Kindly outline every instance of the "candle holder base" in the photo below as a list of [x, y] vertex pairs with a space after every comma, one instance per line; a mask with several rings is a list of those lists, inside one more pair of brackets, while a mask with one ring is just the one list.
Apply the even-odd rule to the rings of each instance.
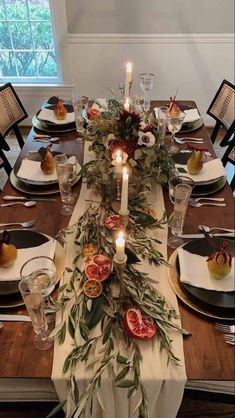
[[129, 210], [126, 214], [122, 214], [120, 210], [119, 212], [120, 220], [120, 222], [123, 228], [127, 228], [129, 220]]
[[125, 287], [123, 281], [123, 275], [127, 260], [127, 258], [126, 254], [124, 254], [122, 259], [119, 259], [119, 254], [115, 254], [113, 258], [114, 265], [118, 271], [119, 282], [120, 288], [119, 299], [124, 299], [125, 297]]

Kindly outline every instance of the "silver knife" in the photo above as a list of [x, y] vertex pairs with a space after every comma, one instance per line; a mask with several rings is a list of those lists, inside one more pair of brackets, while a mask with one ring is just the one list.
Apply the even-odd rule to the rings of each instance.
[[[199, 233], [197, 234], [182, 234], [178, 235], [179, 237], [184, 239], [199, 238], [203, 238], [206, 236], [203, 234]], [[231, 232], [232, 233], [228, 233], [224, 232], [225, 233], [214, 233], [209, 235], [212, 235], [214, 237], [218, 237], [222, 236], [227, 237], [235, 237], [235, 234]]]
[[29, 316], [23, 315], [6, 314], [0, 314], [0, 320], [2, 321], [17, 322], [15, 321], [22, 322], [31, 322], [31, 320]]
[[27, 198], [26, 197], [18, 196], [3, 196], [3, 200], [9, 201], [14, 200], [30, 200], [34, 199], [32, 200], [43, 201], [56, 201], [56, 199], [55, 198], [37, 197], [31, 196]]

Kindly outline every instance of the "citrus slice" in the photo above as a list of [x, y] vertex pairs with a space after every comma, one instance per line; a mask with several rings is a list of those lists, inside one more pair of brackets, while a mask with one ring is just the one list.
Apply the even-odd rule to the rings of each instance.
[[88, 244], [86, 244], [83, 249], [83, 257], [89, 257], [95, 255], [97, 252], [97, 248], [94, 244], [90, 243]]
[[86, 296], [93, 299], [93, 298], [97, 298], [102, 292], [102, 285], [99, 280], [93, 279], [89, 279], [84, 283], [83, 290]]

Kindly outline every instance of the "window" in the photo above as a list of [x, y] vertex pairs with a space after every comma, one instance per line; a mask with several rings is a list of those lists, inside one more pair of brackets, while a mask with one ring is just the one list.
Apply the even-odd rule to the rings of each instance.
[[52, 9], [49, 0], [0, 0], [0, 78], [3, 82], [10, 81], [14, 83], [57, 83], [61, 81], [60, 70], [58, 63], [58, 54], [56, 48], [53, 17]]

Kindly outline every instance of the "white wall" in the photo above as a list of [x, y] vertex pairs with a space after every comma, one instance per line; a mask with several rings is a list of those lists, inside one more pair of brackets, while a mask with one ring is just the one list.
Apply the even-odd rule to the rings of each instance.
[[[54, 87], [20, 87], [16, 88], [30, 116], [38, 110], [42, 102], [52, 95], [57, 95], [64, 98], [70, 98], [74, 86], [83, 94], [87, 95], [91, 98], [108, 96], [107, 87], [116, 87], [124, 82], [125, 72], [125, 63], [130, 60], [134, 66], [134, 77], [132, 94], [141, 94], [138, 81], [138, 74], [145, 71], [153, 72], [156, 76], [155, 84], [152, 93], [152, 98], [159, 99], [169, 99], [180, 85], [178, 99], [195, 100], [207, 125], [211, 125], [215, 122], [207, 116], [206, 111], [223, 78], [233, 82], [234, 78], [234, 51], [233, 18], [234, 4], [233, 0], [177, 0], [168, 1], [164, 0], [90, 0], [65, 0], [67, 14], [67, 23], [65, 12], [60, 6], [64, 4], [64, 0], [56, 0], [56, 6], [60, 11], [60, 19], [63, 18], [68, 25], [68, 30], [65, 23], [63, 29], [64, 33], [60, 40], [61, 50], [61, 55], [64, 59], [64, 65], [67, 70], [65, 81], [65, 85]], [[119, 33], [112, 32], [119, 29]]]

